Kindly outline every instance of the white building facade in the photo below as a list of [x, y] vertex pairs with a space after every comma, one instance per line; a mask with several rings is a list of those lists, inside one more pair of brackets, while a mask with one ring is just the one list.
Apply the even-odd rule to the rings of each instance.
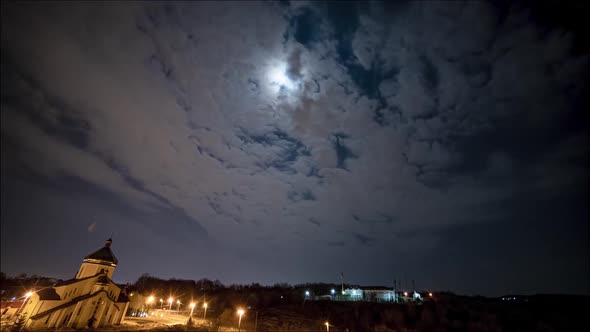
[[108, 238], [104, 247], [85, 257], [75, 278], [35, 292], [28, 297], [20, 313], [26, 318], [25, 327], [29, 329], [69, 328], [102, 327], [117, 325], [123, 321], [129, 304], [129, 300], [120, 287], [116, 284], [111, 279], [118, 262], [110, 248], [112, 240]]
[[352, 300], [354, 301], [358, 301], [363, 300], [363, 290], [359, 288], [358, 289], [352, 288], [348, 288], [343, 291], [343, 295], [348, 297]]
[[397, 302], [397, 299], [396, 292], [392, 290], [374, 289], [365, 289], [364, 292], [364, 298], [366, 301], [377, 302]]

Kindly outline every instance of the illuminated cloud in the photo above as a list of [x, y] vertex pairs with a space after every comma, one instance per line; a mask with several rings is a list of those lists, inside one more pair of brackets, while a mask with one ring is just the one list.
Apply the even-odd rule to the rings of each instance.
[[[2, 4], [2, 143], [3, 179], [42, 178], [61, 200], [54, 203], [69, 210], [68, 198], [78, 194], [69, 181], [88, 189], [86, 208], [106, 210], [104, 217], [125, 220], [118, 238], [131, 238], [136, 231], [149, 238], [151, 256], [160, 261], [177, 252], [213, 252], [211, 256], [178, 271], [184, 278], [206, 275], [230, 281], [303, 281], [312, 276], [332, 282], [344, 265], [359, 261], [357, 268], [373, 271], [370, 276], [355, 271], [350, 275], [358, 282], [387, 283], [403, 266], [421, 274], [420, 260], [434, 259], [450, 228], [511, 221], [515, 193], [527, 193], [527, 203], [552, 191], [568, 192], [567, 185], [588, 177], [574, 157], [553, 157], [575, 139], [559, 132], [541, 142], [558, 152], [535, 149], [535, 138], [578, 115], [564, 115], [561, 109], [571, 109], [585, 90], [578, 82], [588, 70], [588, 58], [570, 55], [572, 40], [566, 33], [545, 33], [514, 7], [501, 14], [493, 5], [481, 2], [426, 4], [409, 2], [392, 8], [385, 4], [343, 5], [341, 10], [312, 3], [194, 2], [178, 3], [147, 3]], [[177, 265], [167, 259], [166, 269], [133, 262], [140, 257], [129, 254], [127, 277], [131, 279], [150, 268], [150, 273], [167, 275]], [[105, 225], [88, 227], [88, 233], [98, 237], [116, 222]], [[587, 152], [588, 142], [574, 140]], [[57, 227], [65, 227], [65, 221], [53, 220]], [[387, 261], [376, 270], [374, 261]], [[550, 177], [566, 171], [570, 176]]]

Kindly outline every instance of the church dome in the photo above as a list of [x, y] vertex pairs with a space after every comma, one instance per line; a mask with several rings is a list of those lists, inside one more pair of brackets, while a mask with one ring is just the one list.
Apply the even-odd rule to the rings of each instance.
[[110, 247], [112, 240], [109, 238], [106, 242], [104, 247], [84, 257], [84, 262], [104, 264], [113, 265], [117, 265], [118, 261], [117, 259], [111, 250]]

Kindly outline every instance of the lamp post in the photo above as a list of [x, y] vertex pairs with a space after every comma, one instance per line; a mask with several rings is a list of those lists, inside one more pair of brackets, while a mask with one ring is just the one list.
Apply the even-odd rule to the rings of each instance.
[[191, 303], [190, 305], [191, 311], [190, 310], [190, 315], [192, 318], [193, 311], [195, 307], [196, 304], [195, 303]]
[[159, 300], [161, 307], [162, 310], [163, 308], [163, 299], [161, 299]]
[[190, 303], [190, 308], [191, 308], [189, 317], [187, 321], [187, 326], [188, 324], [188, 323], [192, 318], [193, 311], [196, 304], [194, 303]]
[[21, 313], [23, 308], [27, 301], [29, 297], [33, 295], [33, 292], [30, 291], [26, 293], [22, 304], [21, 305], [20, 309], [19, 310], [19, 314]]
[[206, 314], [208, 306], [209, 305], [205, 302], [203, 305], [204, 310], [204, 314], [203, 318], [205, 321], [206, 317]]
[[148, 311], [148, 316], [149, 314], [149, 310], [151, 306], [151, 305], [154, 301], [155, 300], [154, 296], [149, 296], [146, 302], [147, 303]]
[[258, 316], [258, 310], [256, 310], [255, 326], [254, 332], [257, 332], [257, 328]]
[[173, 302], [173, 298], [171, 296], [168, 300], [169, 306], [169, 310], [171, 310], [171, 307]]
[[180, 311], [179, 308], [180, 310], [181, 301], [179, 300], [177, 300], [177, 305], [178, 303], [177, 309], [178, 313]]
[[244, 310], [240, 308], [237, 312], [239, 316], [238, 327], [238, 332], [240, 331], [241, 321], [242, 317], [244, 313]]
[[328, 321], [327, 320], [324, 324], [326, 327], [326, 331], [329, 332], [329, 326], [330, 326]]

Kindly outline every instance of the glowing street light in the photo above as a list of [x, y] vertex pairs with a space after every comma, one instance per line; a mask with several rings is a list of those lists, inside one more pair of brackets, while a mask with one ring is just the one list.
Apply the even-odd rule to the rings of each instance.
[[177, 300], [177, 305], [178, 303], [177, 310], [178, 311], [179, 311], [181, 303], [181, 301], [179, 300]]
[[310, 296], [310, 292], [309, 291], [305, 291], [305, 296], [308, 297]]
[[433, 294], [431, 292], [428, 294], [430, 298], [431, 296], [432, 298]]
[[148, 312], [149, 312], [151, 305], [155, 300], [154, 296], [152, 295], [151, 297], [150, 295], [146, 301], [147, 307]]
[[[193, 312], [194, 309], [196, 304], [193, 302], [194, 303], [190, 303], [190, 308], [191, 308], [189, 317], [189, 321], [192, 318]], [[187, 323], [188, 325], [188, 321], [187, 319]]]
[[163, 308], [163, 299], [161, 299], [159, 300], [161, 307], [162, 310]]
[[34, 292], [30, 291], [28, 292], [24, 295], [24, 299], [19, 310], [19, 312], [22, 311], [22, 310], [28, 299], [30, 297], [34, 294], [32, 293]]
[[408, 293], [406, 292], [404, 292], [404, 296], [408, 296]]
[[242, 317], [245, 312], [242, 308], [238, 309], [237, 313], [239, 316], [238, 328], [238, 332], [240, 331], [241, 321]]
[[329, 326], [330, 326], [328, 321], [327, 320], [324, 324], [326, 327], [326, 331], [329, 332]]
[[334, 295], [335, 293], [335, 289], [331, 289], [331, 294]]
[[208, 306], [209, 305], [205, 302], [203, 305], [204, 310], [204, 314], [203, 319], [206, 319], [206, 314]]
[[171, 296], [168, 300], [169, 306], [169, 310], [171, 310], [171, 307], [173, 302], [173, 298]]

